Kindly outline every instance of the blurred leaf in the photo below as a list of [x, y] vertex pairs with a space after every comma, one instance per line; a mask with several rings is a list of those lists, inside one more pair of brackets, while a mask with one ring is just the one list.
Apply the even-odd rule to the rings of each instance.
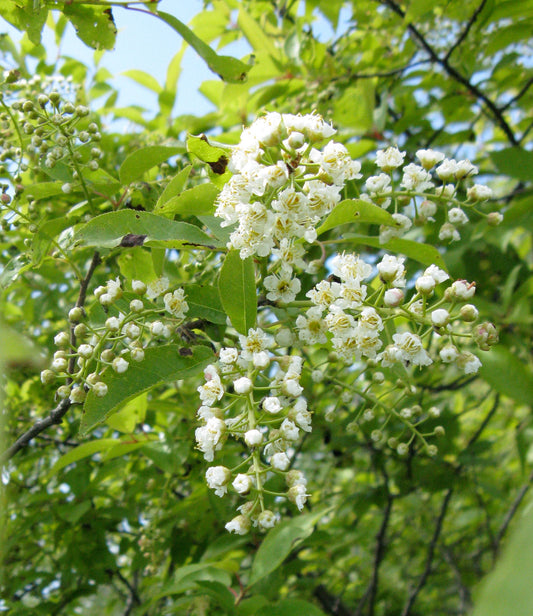
[[4, 324], [0, 320], [0, 362], [25, 362], [30, 360], [35, 361], [36, 357], [36, 350], [32, 343], [22, 335]]
[[72, 449], [58, 459], [47, 474], [46, 479], [47, 481], [60, 470], [72, 463], [76, 462], [85, 458], [104, 451], [113, 447], [118, 443], [117, 439], [111, 438], [100, 439], [84, 443]]
[[401, 238], [394, 238], [385, 243], [380, 243], [379, 238], [372, 236], [365, 236], [348, 233], [343, 235], [344, 239], [351, 240], [356, 244], [361, 244], [374, 247], [395, 254], [401, 254], [414, 260], [424, 265], [429, 265], [434, 264], [447, 272], [447, 267], [442, 256], [434, 246], [414, 241]]
[[327, 514], [330, 509], [297, 516], [289, 520], [284, 520], [268, 532], [253, 561], [252, 566], [249, 585], [251, 586], [276, 569], [285, 559], [293, 549], [313, 533], [314, 527], [320, 518]]
[[524, 181], [533, 181], [533, 151], [526, 150], [516, 147], [512, 147], [490, 153], [490, 156], [499, 172], [505, 175]]
[[292, 599], [285, 599], [273, 605], [268, 605], [263, 607], [257, 612], [255, 616], [294, 616], [298, 614], [309, 616], [325, 616], [324, 612], [316, 606], [304, 600]]
[[498, 345], [481, 356], [482, 366], [479, 371], [480, 376], [493, 388], [497, 391], [523, 404], [529, 405], [533, 405], [533, 374], [530, 368], [522, 363], [508, 348], [502, 345]]
[[84, 436], [97, 425], [103, 422], [113, 413], [130, 400], [155, 386], [171, 381], [185, 378], [199, 373], [213, 358], [212, 351], [206, 347], [193, 347], [191, 355], [180, 356], [180, 348], [174, 345], [146, 348], [145, 353], [145, 359], [139, 363], [131, 362], [127, 373], [123, 375], [106, 373], [102, 380], [108, 385], [108, 392], [105, 397], [99, 398], [89, 391], [84, 407], [84, 412], [80, 427], [80, 434]]
[[257, 310], [257, 302], [254, 267], [252, 257], [242, 260], [238, 251], [232, 250], [226, 256], [220, 272], [218, 287], [222, 305], [233, 326], [239, 333], [246, 335], [249, 329], [255, 326]]
[[121, 74], [128, 77], [144, 87], [153, 91], [158, 94], [161, 93], [162, 89], [160, 85], [156, 79], [150, 74], [138, 69], [131, 69], [126, 71]]
[[133, 433], [136, 425], [144, 421], [148, 404], [146, 391], [128, 402], [119, 410], [107, 418], [106, 422], [112, 429], [129, 434]]
[[149, 146], [134, 151], [126, 157], [119, 170], [120, 181], [126, 185], [142, 177], [145, 172], [167, 160], [176, 154], [183, 152], [183, 147], [179, 146]]
[[177, 247], [182, 244], [210, 246], [217, 245], [217, 241], [207, 235], [197, 227], [188, 223], [171, 221], [163, 217], [146, 212], [137, 212], [133, 210], [121, 210], [100, 215], [77, 228], [74, 239], [87, 246], [114, 247], [121, 244], [126, 247], [135, 245], [129, 242], [126, 236], [145, 236], [139, 240], [139, 245], [166, 245], [170, 247]]
[[361, 222], [368, 223], [382, 224], [396, 226], [396, 224], [391, 214], [382, 208], [374, 204], [358, 199], [352, 199], [339, 202], [317, 230], [318, 236], [328, 230], [342, 225]]
[[39, 266], [48, 252], [55, 238], [64, 230], [74, 223], [66, 217], [64, 217], [54, 219], [45, 221], [42, 225], [39, 226], [35, 234], [31, 245], [32, 251], [32, 261], [35, 266]]
[[518, 520], [503, 553], [494, 570], [482, 583], [480, 592], [471, 616], [530, 616], [533, 603], [533, 590], [530, 573], [533, 569], [533, 552], [530, 547], [533, 543], [533, 508], [530, 502]]
[[157, 15], [174, 29], [204, 60], [210, 69], [215, 73], [224, 81], [231, 83], [237, 83], [245, 81], [250, 66], [230, 56], [220, 56], [203, 41], [199, 38], [182, 22], [170, 14], [161, 11], [157, 11]]

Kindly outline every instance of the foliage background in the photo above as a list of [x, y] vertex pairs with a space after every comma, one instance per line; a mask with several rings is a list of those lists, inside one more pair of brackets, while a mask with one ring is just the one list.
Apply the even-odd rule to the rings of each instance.
[[[97, 241], [66, 254], [54, 249], [63, 231], [109, 208], [109, 198], [131, 183], [130, 203], [152, 211], [162, 184], [196, 158], [185, 149], [186, 134], [206, 133], [227, 144], [236, 143], [241, 127], [262, 110], [306, 113], [314, 109], [332, 121], [353, 157], [369, 161], [374, 150], [394, 143], [409, 152], [430, 146], [476, 162], [506, 214], [503, 224], [491, 230], [481, 223], [443, 254], [452, 277], [477, 281], [476, 303], [485, 319], [499, 324], [500, 345], [484, 356], [480, 377], [425, 385], [424, 395], [445, 407], [439, 422], [447, 430], [435, 459], [412, 452], [406, 459], [374, 446], [364, 433], [346, 433], [351, 410], [340, 408], [336, 421], [328, 421], [326, 411], [339, 392], [326, 386], [315, 391], [314, 430], [301, 449], [299, 465], [313, 478], [311, 508], [272, 531], [267, 538], [229, 536], [223, 528], [232, 505], [211, 495], [204, 484], [205, 463], [194, 447], [196, 380], [174, 380], [143, 395], [84, 437], [79, 436], [81, 413], [75, 405], [6, 463], [3, 478], [3, 554], [2, 607], [12, 614], [278, 614], [466, 614], [471, 610], [480, 579], [493, 567], [513, 519], [520, 514], [533, 477], [531, 462], [533, 381], [531, 364], [532, 164], [531, 135], [533, 2], [505, 0], [369, 1], [345, 2], [209, 1], [187, 30], [166, 19], [224, 79], [214, 75], [199, 88], [216, 108], [204, 116], [172, 115], [184, 49], [176, 30], [176, 51], [163, 84], [138, 71], [129, 76], [158, 97], [155, 115], [137, 106], [120, 107], [107, 70], [89, 71], [84, 64], [65, 55], [50, 60], [39, 40], [46, 21], [59, 40], [69, 19], [86, 45], [96, 46], [95, 63], [116, 44], [110, 8], [119, 26], [122, 6], [7, 0], [1, 16], [26, 34], [17, 47], [6, 35], [0, 39], [3, 66], [25, 77], [72, 75], [77, 103], [88, 105], [102, 132], [100, 174], [87, 178], [94, 192], [89, 208], [82, 195], [61, 192], [62, 179], [33, 164], [26, 170], [3, 165], [8, 195], [20, 180], [25, 188], [16, 202], [21, 218], [5, 226], [1, 242], [4, 387], [4, 450], [54, 408], [54, 388], [41, 385], [39, 372], [53, 352], [53, 336], [66, 325], [66, 313], [77, 301], [97, 246], [102, 258], [89, 280], [92, 288], [119, 274], [126, 276], [163, 263], [161, 247], [110, 248]], [[524, 515], [524, 525], [474, 614], [527, 614], [531, 602], [522, 545], [531, 540], [531, 516]], [[174, 159], [120, 176], [121, 163], [135, 150], [151, 144], [173, 148]], [[190, 263], [166, 261], [165, 272], [185, 282], [216, 273], [216, 262], [207, 273], [191, 256]], [[352, 15], [334, 39], [323, 42], [313, 29], [317, 12], [336, 29], [341, 7]], [[224, 59], [224, 46], [245, 37], [254, 58]], [[1, 89], [4, 114], [14, 93], [33, 97], [31, 89], [16, 89], [7, 75]], [[20, 136], [3, 131], [2, 160], [8, 162]], [[489, 588], [505, 588], [509, 594], [497, 610]], [[377, 251], [354, 238], [345, 245], [371, 254]], [[130, 4], [129, 10], [155, 11], [157, 6]], [[20, 341], [32, 341], [32, 350], [25, 354]], [[157, 15], [139, 14], [140, 19], [158, 19]], [[179, 20], [178, 8], [166, 8]]]

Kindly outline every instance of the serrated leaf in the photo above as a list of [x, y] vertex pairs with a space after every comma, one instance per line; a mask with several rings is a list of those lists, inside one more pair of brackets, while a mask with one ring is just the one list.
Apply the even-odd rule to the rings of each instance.
[[179, 146], [147, 146], [147, 147], [136, 150], [126, 157], [119, 169], [119, 178], [122, 183], [128, 184], [142, 177], [145, 172], [167, 160], [173, 156], [184, 151], [183, 147]]
[[482, 366], [479, 371], [480, 376], [495, 390], [525, 405], [533, 405], [533, 371], [523, 363], [508, 349], [501, 345], [492, 348], [491, 350], [480, 355]]
[[230, 56], [220, 56], [208, 45], [198, 37], [182, 22], [173, 16], [162, 11], [157, 11], [155, 14], [173, 28], [202, 58], [211, 70], [215, 73], [224, 81], [228, 83], [240, 83], [246, 80], [247, 73], [251, 67], [237, 59]]
[[73, 239], [86, 246], [114, 247], [124, 243], [125, 236], [144, 236], [141, 243], [147, 245], [169, 247], [177, 247], [184, 244], [210, 246], [217, 245], [217, 240], [211, 238], [196, 226], [188, 223], [171, 221], [163, 217], [146, 212], [137, 212], [133, 210], [123, 210], [115, 212], [110, 212], [96, 217], [78, 228]]
[[31, 199], [36, 201], [63, 193], [62, 189], [63, 183], [59, 181], [54, 182], [45, 182], [37, 183], [32, 185], [26, 189], [26, 196], [29, 200]]
[[192, 318], [201, 318], [209, 321], [213, 323], [222, 324], [226, 324], [226, 315], [220, 299], [219, 293], [217, 288], [212, 286], [204, 286], [196, 284], [194, 285], [185, 285], [184, 288], [186, 295], [186, 300], [189, 306], [188, 316]]
[[518, 147], [511, 147], [490, 153], [490, 156], [498, 171], [503, 174], [524, 181], [533, 181], [533, 151], [525, 150]]
[[171, 198], [159, 207], [156, 204], [155, 212], [163, 216], [173, 216], [181, 213], [189, 215], [207, 215], [213, 213], [214, 207], [214, 203], [220, 190], [214, 185], [210, 183], [205, 183], [193, 187]]
[[29, 39], [33, 44], [38, 45], [41, 43], [41, 34], [48, 15], [48, 8], [35, 7], [33, 0], [26, 0], [22, 2], [15, 2], [12, 0], [4, 0], [2, 8], [1, 16], [19, 30], [27, 33]]
[[318, 520], [332, 509], [328, 509], [298, 516], [292, 519], [283, 521], [268, 532], [255, 557], [252, 566], [249, 585], [254, 584], [276, 569], [285, 559], [294, 548], [313, 533], [314, 527]]
[[155, 206], [154, 211], [156, 211], [162, 207], [165, 203], [182, 192], [192, 170], [192, 165], [189, 165], [175, 175], [166, 187], [160, 196]]
[[111, 9], [109, 7], [83, 6], [79, 4], [65, 3], [62, 9], [63, 13], [69, 18], [73, 25], [79, 38], [88, 46], [95, 49], [105, 49], [110, 50], [114, 48], [117, 31]]
[[401, 238], [393, 238], [384, 244], [380, 243], [379, 238], [372, 236], [365, 236], [348, 233], [343, 235], [343, 239], [352, 240], [354, 244], [361, 244], [377, 248], [394, 253], [399, 253], [424, 265], [429, 265], [434, 264], [446, 271], [448, 271], [443, 258], [437, 249], [431, 245]]
[[212, 145], [205, 136], [200, 136], [188, 135], [186, 142], [186, 147], [188, 152], [193, 154], [198, 157], [201, 161], [207, 163], [215, 174], [222, 175], [226, 172], [226, 168], [229, 161], [229, 150], [225, 149], [221, 147]]
[[157, 385], [194, 375], [201, 371], [213, 358], [213, 352], [208, 347], [194, 347], [190, 356], [181, 356], [176, 345], [150, 348], [146, 349], [144, 361], [137, 363], [131, 362], [128, 371], [124, 374], [116, 374], [106, 373], [103, 380], [109, 388], [106, 397], [99, 398], [89, 391], [84, 407], [84, 414], [81, 421], [80, 434], [85, 435], [97, 425], [101, 423], [130, 400]]
[[249, 329], [254, 327], [257, 313], [257, 302], [254, 267], [252, 257], [242, 260], [238, 251], [232, 250], [227, 254], [221, 269], [218, 286], [222, 305], [234, 328], [240, 333], [246, 335]]
[[318, 236], [326, 231], [338, 226], [346, 224], [360, 222], [397, 226], [391, 214], [382, 208], [374, 204], [358, 199], [340, 201], [317, 230]]
[[53, 241], [62, 231], [72, 225], [72, 221], [65, 217], [45, 221], [42, 225], [40, 225], [35, 234], [31, 245], [32, 251], [32, 261], [35, 266], [40, 265], [43, 259], [48, 252]]
[[111, 438], [106, 439], [100, 439], [82, 444], [69, 451], [58, 459], [52, 467], [44, 479], [47, 481], [58, 471], [72, 463], [93, 455], [110, 449], [117, 444], [117, 439]]

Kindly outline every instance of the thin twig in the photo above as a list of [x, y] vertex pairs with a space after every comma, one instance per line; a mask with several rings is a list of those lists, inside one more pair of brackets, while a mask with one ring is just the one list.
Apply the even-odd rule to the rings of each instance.
[[424, 586], [431, 572], [434, 552], [442, 530], [443, 524], [453, 492], [453, 487], [447, 490], [443, 500], [439, 514], [428, 550], [424, 570], [418, 581], [417, 585], [411, 592], [407, 600], [401, 613], [401, 616], [409, 616], [409, 615], [419, 593]]
[[[482, 101], [489, 110], [496, 122], [506, 135], [509, 142], [513, 145], [518, 145], [519, 143], [511, 128], [503, 116], [501, 111], [491, 99], [481, 90], [450, 64], [447, 58], [441, 58], [433, 48], [427, 41], [424, 35], [412, 24], [408, 24], [407, 29], [411, 35], [415, 38], [433, 61], [441, 66], [449, 76], [466, 87], [476, 98]], [[392, 0], [377, 0], [379, 3], [387, 6], [403, 19], [405, 18], [405, 12]]]
[[[44, 419], [38, 421], [28, 430], [15, 441], [0, 457], [0, 464], [4, 464], [23, 448], [27, 446], [30, 441], [52, 425], [57, 425], [61, 424], [64, 416], [72, 405], [72, 403], [68, 398], [64, 398]], [[100, 261], [100, 255], [95, 251], [85, 278], [80, 283], [80, 289], [76, 303], [76, 307], [83, 307], [86, 299], [87, 291], [90, 281], [95, 270]], [[72, 373], [75, 365], [75, 357], [72, 357], [69, 362], [69, 372]], [[75, 346], [76, 342], [76, 338], [74, 334], [74, 329], [72, 326], [71, 331], [71, 343]]]
[[533, 481], [533, 473], [532, 471], [526, 482], [519, 491], [513, 502], [511, 507], [507, 513], [503, 522], [495, 538], [495, 544], [496, 550], [499, 550], [501, 542], [509, 526], [526, 494], [529, 490]]
[[443, 60], [447, 62], [453, 53], [464, 41], [468, 35], [472, 27], [486, 4], [487, 0], [482, 0], [477, 8], [472, 15], [466, 26], [463, 31], [459, 36], [456, 42], [452, 46]]
[[503, 106], [501, 108], [502, 112], [508, 108], [520, 99], [527, 91], [533, 84], [533, 78], [530, 78], [525, 84], [519, 92]]

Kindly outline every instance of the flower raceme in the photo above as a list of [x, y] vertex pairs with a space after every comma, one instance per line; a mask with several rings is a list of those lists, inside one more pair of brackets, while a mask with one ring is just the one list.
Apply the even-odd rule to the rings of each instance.
[[[312, 427], [301, 375], [308, 373], [313, 384], [328, 383], [328, 363], [334, 361], [337, 387], [343, 387], [339, 374], [346, 375], [342, 401], [364, 393], [356, 421], [367, 422], [381, 414], [383, 427], [371, 432], [376, 447], [385, 441], [384, 430], [392, 416], [403, 426], [400, 440], [395, 436], [386, 442], [400, 455], [405, 455], [416, 436], [428, 454], [435, 455], [437, 448], [424, 437], [442, 433], [441, 427], [425, 435], [418, 429], [424, 418], [437, 417], [441, 410], [433, 406], [425, 412], [418, 406], [401, 408], [401, 401], [418, 390], [414, 384], [419, 373], [436, 363], [465, 374], [475, 373], [481, 364], [478, 358], [463, 347], [474, 340], [484, 350], [498, 339], [489, 327], [474, 329], [476, 316], [466, 303], [474, 294], [476, 284], [463, 281], [449, 282], [448, 272], [432, 264], [413, 280], [407, 273], [404, 256], [387, 254], [372, 264], [353, 253], [328, 254], [322, 244], [323, 259], [317, 264], [306, 255], [317, 243], [317, 229], [347, 193], [391, 211], [395, 226], [380, 227], [381, 243], [439, 219], [441, 242], [460, 240], [459, 228], [469, 222], [469, 211], [493, 196], [488, 186], [465, 186], [478, 169], [467, 160], [456, 161], [435, 150], [418, 150], [415, 161], [394, 146], [376, 152], [377, 174], [362, 178], [360, 162], [352, 160], [346, 146], [331, 140], [336, 131], [317, 114], [303, 116], [275, 113], [266, 114], [243, 130], [238, 145], [233, 149], [228, 167], [233, 174], [218, 195], [215, 213], [223, 227], [232, 227], [227, 248], [238, 250], [242, 259], [252, 256], [264, 266], [257, 269], [266, 299], [259, 316], [262, 327], [249, 330], [247, 336], [230, 334], [218, 352], [218, 361], [205, 370], [205, 382], [197, 389], [202, 403], [198, 412], [197, 447], [211, 463], [230, 440], [240, 442], [243, 453], [236, 468], [213, 466], [206, 472], [207, 483], [220, 496], [233, 492], [246, 502], [238, 507], [239, 514], [226, 524], [227, 531], [244, 534], [254, 527], [265, 531], [277, 522], [275, 502], [290, 502], [301, 511], [309, 496], [304, 474], [291, 468], [296, 461], [294, 446]], [[299, 271], [315, 277], [328, 258], [329, 277], [305, 288]], [[267, 490], [264, 485], [277, 476], [285, 480], [286, 490]], [[331, 359], [319, 366], [312, 358], [315, 349], [327, 350]], [[270, 306], [278, 307], [275, 319]]]

